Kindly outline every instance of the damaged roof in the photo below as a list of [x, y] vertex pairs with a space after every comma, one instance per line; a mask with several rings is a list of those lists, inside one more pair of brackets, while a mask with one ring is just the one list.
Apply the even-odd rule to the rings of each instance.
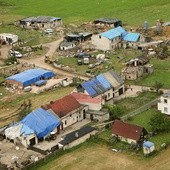
[[100, 18], [93, 21], [96, 23], [100, 23], [98, 22], [109, 24], [113, 24], [117, 22], [120, 22], [120, 20], [111, 18]]

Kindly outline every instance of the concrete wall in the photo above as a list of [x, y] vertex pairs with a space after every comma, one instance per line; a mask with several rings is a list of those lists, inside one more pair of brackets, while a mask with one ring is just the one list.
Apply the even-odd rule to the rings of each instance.
[[101, 36], [99, 34], [97, 35], [93, 35], [91, 39], [92, 43], [95, 47], [95, 49], [104, 50], [104, 51], [109, 50], [111, 49], [111, 45], [110, 47], [111, 41], [110, 40], [106, 38]]
[[74, 110], [76, 111], [71, 112], [65, 116], [61, 118], [61, 120], [63, 124], [63, 128], [65, 128], [71, 125], [84, 119], [84, 115], [87, 110], [88, 110], [88, 106], [84, 106], [84, 107], [81, 108], [83, 109]]
[[98, 111], [101, 110], [102, 106], [102, 104], [100, 103], [96, 103], [82, 102], [78, 102], [81, 104], [88, 106], [88, 107], [90, 110], [94, 110]]
[[162, 112], [160, 113], [163, 113], [169, 115], [170, 115], [170, 98], [169, 98], [162, 96], [161, 95], [160, 102], [159, 100], [157, 107], [158, 105], [158, 110]]
[[22, 135], [21, 142], [27, 149], [30, 145], [30, 140], [33, 138], [35, 138], [35, 144], [39, 143], [38, 142], [38, 139], [35, 134], [32, 134], [26, 137], [23, 137]]
[[[109, 113], [104, 113], [106, 114], [100, 114], [102, 115], [97, 114], [93, 114], [92, 117], [93, 120], [97, 120], [99, 122], [103, 122], [107, 120], [109, 120], [110, 116], [109, 117]], [[88, 114], [87, 112], [86, 117], [87, 119], [91, 120], [91, 114]]]
[[134, 143], [132, 144], [137, 144], [137, 141], [132, 139], [126, 138], [118, 135], [112, 134], [112, 136], [119, 137], [117, 138], [123, 142], [125, 142], [130, 144]]
[[96, 134], [98, 132], [95, 130], [85, 135], [80, 138], [79, 138], [76, 140], [72, 142], [67, 145], [66, 144], [63, 148], [64, 150], [67, 149], [71, 148], [80, 144], [84, 142], [91, 137], [91, 136]]

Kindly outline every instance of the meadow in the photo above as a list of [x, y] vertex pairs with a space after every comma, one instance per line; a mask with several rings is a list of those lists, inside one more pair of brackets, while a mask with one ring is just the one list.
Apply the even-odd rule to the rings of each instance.
[[0, 8], [1, 10], [0, 21], [8, 22], [16, 20], [20, 18], [30, 16], [46, 15], [57, 16], [62, 17], [65, 24], [72, 23], [79, 23], [93, 20], [97, 18], [104, 17], [109, 17], [118, 18], [129, 25], [141, 25], [146, 19], [151, 25], [155, 24], [156, 20], [161, 18], [165, 20], [169, 19], [170, 4], [169, 0], [139, 0], [98, 0], [69, 0], [36, 0], [38, 1], [32, 0], [0, 0]]

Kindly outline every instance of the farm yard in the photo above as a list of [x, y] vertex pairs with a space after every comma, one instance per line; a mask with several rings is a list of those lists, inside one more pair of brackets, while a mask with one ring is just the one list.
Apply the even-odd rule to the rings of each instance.
[[[48, 1], [0, 0], [0, 142], [0, 156], [6, 162], [0, 161], [0, 167], [27, 167], [32, 170], [61, 169], [108, 169], [147, 169], [170, 170], [170, 147], [170, 127], [170, 120], [168, 116], [170, 108], [170, 96], [167, 92], [170, 88], [170, 27], [169, 18], [170, 4], [169, 0], [152, 0], [148, 1], [130, 0], [76, 0], [52, 0]], [[36, 151], [21, 161], [20, 156], [8, 156], [8, 151], [1, 150], [1, 145], [9, 143], [14, 144], [11, 148], [22, 154], [22, 149]], [[148, 142], [152, 143], [152, 151], [150, 146], [143, 146]], [[41, 156], [35, 157], [37, 151]]]

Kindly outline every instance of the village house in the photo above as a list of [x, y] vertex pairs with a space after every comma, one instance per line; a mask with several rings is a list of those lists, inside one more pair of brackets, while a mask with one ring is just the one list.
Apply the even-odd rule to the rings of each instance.
[[59, 143], [59, 148], [63, 148], [63, 150], [65, 150], [71, 148], [84, 142], [92, 136], [96, 134], [97, 132], [97, 130], [93, 127], [89, 126], [85, 126], [81, 128], [68, 134], [62, 138], [62, 139]]
[[68, 33], [65, 38], [68, 42], [81, 42], [91, 39], [92, 35], [92, 33], [88, 32], [81, 32], [79, 33]]
[[126, 78], [124, 79], [131, 80], [135, 80], [144, 75], [148, 74], [152, 74], [153, 72], [153, 65], [151, 64], [149, 64], [149, 59], [143, 56], [139, 56], [139, 57], [132, 59], [126, 63], [126, 67], [122, 70], [122, 76]]
[[95, 20], [94, 19], [94, 24], [101, 25], [99, 26], [104, 26], [115, 27], [122, 26], [122, 21], [118, 19], [108, 18], [100, 18]]
[[139, 42], [144, 42], [145, 40], [145, 39], [142, 35], [138, 33], [134, 33], [125, 31], [126, 30], [121, 27], [120, 26], [115, 28], [114, 28], [102, 33], [95, 35], [93, 35], [91, 39], [92, 41], [92, 45], [94, 45], [95, 49], [103, 50], [104, 51], [111, 50], [117, 48], [122, 48], [120, 47], [126, 48], [131, 47], [136, 49]]
[[64, 42], [60, 43], [59, 48], [61, 50], [68, 50], [73, 48], [76, 47], [76, 43], [75, 42], [71, 42], [63, 41]]
[[142, 143], [144, 141], [145, 137], [147, 134], [147, 132], [145, 128], [135, 125], [124, 122], [121, 120], [115, 120], [112, 126], [112, 136], [113, 136], [124, 142], [131, 144], [135, 144]]
[[60, 18], [55, 17], [51, 16], [39, 16], [37, 17], [30, 17], [19, 20], [19, 24], [21, 28], [30, 29], [43, 29], [54, 28], [62, 26], [62, 19]]
[[13, 34], [6, 33], [2, 33], [1, 35], [0, 33], [0, 44], [3, 44], [1, 45], [6, 44], [10, 44], [10, 45], [15, 43], [18, 42], [18, 36]]
[[109, 112], [106, 110], [102, 109], [103, 105], [102, 103], [102, 99], [98, 98], [93, 98], [88, 95], [81, 93], [76, 93], [74, 92], [71, 94], [80, 104], [88, 106], [88, 111], [86, 111], [86, 118], [91, 120], [92, 121], [97, 121], [102, 122], [108, 120], [109, 120], [110, 116], [109, 117]]
[[46, 80], [51, 78], [55, 76], [55, 74], [51, 71], [46, 70], [38, 68], [34, 68], [36, 69], [32, 69], [26, 70], [22, 72], [11, 76], [7, 78], [6, 77], [5, 83], [6, 87], [16, 90], [22, 90], [26, 87], [32, 85], [41, 80]]
[[98, 98], [102, 99], [103, 104], [107, 101], [124, 93], [124, 82], [118, 74], [112, 70], [102, 74], [101, 74], [92, 79], [81, 84], [73, 91], [76, 92], [87, 94], [92, 97], [94, 98]]
[[37, 144], [39, 140], [45, 139], [45, 138], [51, 134], [51, 132], [55, 133], [55, 134], [59, 133], [60, 127], [61, 122], [60, 121], [58, 118], [49, 112], [41, 108], [38, 108], [30, 113], [25, 117], [18, 123], [14, 124], [14, 125], [9, 127], [6, 129], [5, 130], [5, 135], [6, 139], [14, 142], [15, 144], [20, 143], [26, 147], [32, 146]]
[[61, 121], [62, 122], [61, 129], [63, 129], [77, 122], [81, 121], [86, 118], [86, 111], [88, 110], [88, 106], [81, 105], [71, 94], [68, 95], [60, 99], [55, 101], [51, 101], [50, 104], [48, 104], [41, 107], [47, 110], [51, 111], [56, 114], [56, 115]]
[[158, 106], [158, 110], [162, 112], [160, 113], [163, 113], [169, 115], [170, 115], [170, 93], [166, 93], [161, 96], [157, 106]]

